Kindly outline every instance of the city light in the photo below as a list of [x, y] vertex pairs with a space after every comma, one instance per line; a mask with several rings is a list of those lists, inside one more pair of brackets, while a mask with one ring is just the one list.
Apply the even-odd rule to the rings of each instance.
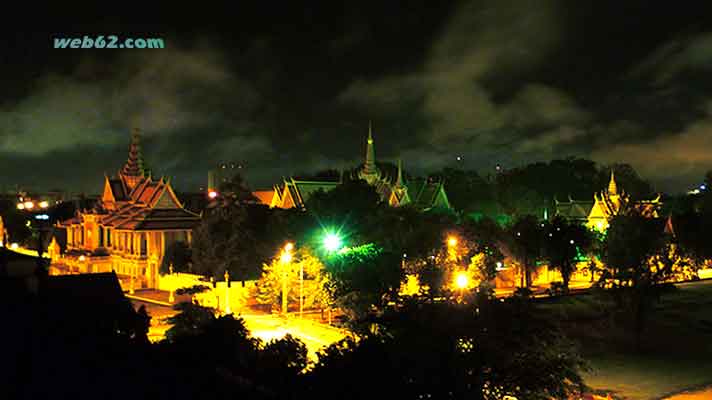
[[40, 220], [49, 220], [49, 216], [46, 214], [40, 214], [35, 216], [35, 219]]
[[84, 260], [85, 262], [86, 258], [84, 255], [80, 255], [82, 256], [79, 256], [79, 261], [83, 262]]
[[12, 243], [10, 247], [12, 248], [10, 249], [17, 249], [19, 248], [19, 244], [17, 243]]
[[30, 201], [26, 201], [25, 203], [24, 201], [24, 205], [25, 209], [32, 209], [34, 207], [34, 203]]
[[342, 241], [340, 237], [336, 234], [332, 233], [327, 233], [323, 240], [323, 244], [325, 249], [330, 252], [336, 251], [342, 248]]
[[290, 251], [283, 251], [280, 256], [280, 261], [283, 263], [288, 263], [292, 261], [293, 257]]
[[466, 272], [459, 272], [456, 277], [456, 282], [455, 280], [456, 286], [460, 289], [464, 289], [468, 286], [469, 282], [469, 278]]
[[208, 197], [211, 199], [215, 199], [218, 195], [218, 193], [216, 191], [212, 190], [208, 192]]
[[39, 204], [40, 208], [48, 208], [49, 204], [47, 201], [41, 201]]
[[290, 251], [292, 251], [294, 247], [294, 244], [290, 242], [288, 242], [287, 244], [286, 242], [284, 249], [289, 252]]
[[447, 243], [449, 247], [455, 247], [458, 243], [458, 242], [457, 238], [453, 236], [449, 236], [447, 240]]
[[22, 210], [24, 210], [25, 207], [23, 203], [18, 203], [17, 205], [17, 209]]

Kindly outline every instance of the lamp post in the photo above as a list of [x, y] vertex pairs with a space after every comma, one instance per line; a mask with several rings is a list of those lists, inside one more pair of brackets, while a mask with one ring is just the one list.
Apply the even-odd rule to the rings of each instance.
[[283, 316], [287, 315], [288, 308], [287, 301], [287, 268], [289, 264], [292, 260], [292, 255], [293, 243], [287, 243], [284, 247], [280, 257], [280, 261], [282, 265], [282, 304], [282, 312]]
[[226, 270], [224, 275], [225, 279], [225, 314], [231, 314], [232, 312], [230, 307], [229, 290], [229, 274], [228, 270]]
[[469, 282], [469, 277], [468, 277], [466, 272], [462, 271], [457, 274], [456, 279], [456, 285], [460, 290], [460, 295], [461, 299], [464, 299], [464, 289], [468, 286]]

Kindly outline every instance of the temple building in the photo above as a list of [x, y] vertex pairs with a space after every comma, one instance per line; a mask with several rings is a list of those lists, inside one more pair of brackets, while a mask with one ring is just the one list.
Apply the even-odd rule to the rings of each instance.
[[124, 285], [129, 284], [131, 288], [157, 288], [158, 272], [167, 248], [174, 242], [182, 241], [190, 245], [192, 238], [192, 229], [200, 222], [200, 215], [186, 210], [177, 197], [169, 181], [163, 178], [155, 179], [145, 170], [141, 152], [139, 131], [135, 129], [131, 137], [128, 160], [115, 177], [105, 176], [103, 193], [100, 200], [92, 209], [78, 210], [74, 217], [58, 224], [58, 228], [66, 229], [66, 251], [60, 256], [58, 246], [54, 247], [52, 262], [55, 271], [89, 273], [114, 271]]
[[[374, 141], [370, 124], [366, 147], [365, 164], [347, 178], [355, 180], [359, 179], [363, 180], [375, 188], [381, 199], [394, 207], [410, 205], [421, 211], [426, 211], [432, 209], [450, 209], [451, 207], [442, 182], [427, 180], [413, 180], [407, 183], [403, 176], [401, 161], [399, 159], [397, 172], [395, 177], [389, 176], [381, 171], [376, 164]], [[264, 191], [253, 192], [253, 194], [270, 207], [289, 208], [303, 208], [311, 195], [319, 190], [328, 191], [340, 185], [344, 180], [343, 174], [338, 180], [301, 180], [293, 178], [285, 179], [281, 184], [275, 185], [270, 195]]]
[[659, 194], [654, 200], [632, 201], [629, 195], [618, 188], [613, 171], [611, 171], [611, 176], [607, 190], [595, 193], [593, 201], [576, 201], [569, 198], [569, 202], [560, 202], [555, 199], [556, 215], [559, 215], [571, 221], [581, 222], [591, 229], [601, 232], [605, 232], [609, 226], [609, 222], [615, 215], [624, 215], [633, 212], [651, 218], [659, 218], [658, 212], [662, 206]]

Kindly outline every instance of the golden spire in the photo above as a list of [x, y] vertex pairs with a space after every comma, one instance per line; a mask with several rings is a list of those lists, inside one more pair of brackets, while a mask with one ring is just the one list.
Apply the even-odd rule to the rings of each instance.
[[608, 188], [608, 194], [611, 195], [617, 195], [617, 185], [615, 181], [613, 168], [612, 170], [611, 168], [611, 176]]

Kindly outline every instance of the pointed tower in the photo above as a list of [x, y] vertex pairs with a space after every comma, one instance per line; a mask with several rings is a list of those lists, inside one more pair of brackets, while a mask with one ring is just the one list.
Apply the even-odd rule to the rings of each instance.
[[609, 184], [608, 189], [608, 194], [611, 195], [616, 195], [618, 194], [617, 185], [615, 181], [613, 168], [612, 170], [611, 168], [611, 175]]
[[364, 180], [370, 184], [374, 184], [380, 177], [380, 172], [377, 167], [375, 161], [375, 157], [374, 142], [373, 140], [371, 123], [369, 120], [369, 130], [367, 142], [366, 157], [365, 163], [363, 167], [358, 173], [359, 178]]
[[397, 176], [397, 177], [395, 185], [396, 188], [400, 188], [404, 186], [404, 184], [402, 174], [402, 161], [399, 157], [398, 161]]
[[144, 165], [141, 152], [140, 141], [140, 132], [138, 128], [134, 128], [132, 131], [128, 157], [127, 161], [122, 168], [119, 174], [126, 184], [129, 190], [130, 191], [140, 183], [145, 177]]

